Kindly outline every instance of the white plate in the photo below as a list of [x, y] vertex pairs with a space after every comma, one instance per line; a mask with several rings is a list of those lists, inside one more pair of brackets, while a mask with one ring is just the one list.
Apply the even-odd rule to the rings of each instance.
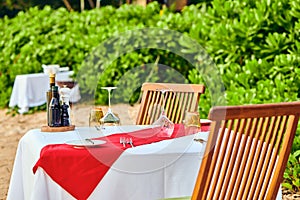
[[75, 146], [80, 147], [92, 147], [101, 145], [106, 143], [106, 141], [100, 140], [83, 139], [81, 140], [77, 140], [67, 141], [66, 144]]

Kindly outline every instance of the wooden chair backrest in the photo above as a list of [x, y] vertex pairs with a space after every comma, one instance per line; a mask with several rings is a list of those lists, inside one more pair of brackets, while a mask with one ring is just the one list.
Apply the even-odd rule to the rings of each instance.
[[205, 153], [200, 168], [193, 194], [192, 199], [272, 199], [276, 199], [286, 166], [299, 120], [300, 108], [300, 102], [291, 102], [287, 103], [280, 103], [237, 106], [224, 106], [212, 108], [209, 114], [209, 118], [212, 122], [209, 138], [208, 137]]
[[174, 123], [181, 123], [183, 119], [185, 111], [197, 112], [198, 110], [200, 95], [204, 93], [205, 89], [205, 85], [193, 84], [185, 84], [163, 83], [144, 83], [141, 88], [142, 94], [142, 98], [140, 108], [137, 119], [136, 124], [141, 125], [145, 125], [152, 124], [160, 115], [163, 102], [163, 97], [160, 89], [170, 89], [165, 94], [165, 112], [168, 118]]

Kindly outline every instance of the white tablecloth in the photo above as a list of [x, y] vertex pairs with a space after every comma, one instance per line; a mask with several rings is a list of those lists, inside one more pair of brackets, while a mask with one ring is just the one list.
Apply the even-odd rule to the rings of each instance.
[[[42, 73], [38, 73], [34, 74], [25, 74], [16, 76], [12, 92], [10, 99], [9, 107], [19, 106], [19, 113], [23, 113], [28, 112], [29, 107], [33, 107], [42, 105], [46, 103], [46, 93], [49, 89], [49, 75]], [[56, 81], [71, 81], [70, 75], [72, 75], [73, 71], [69, 71], [65, 72], [60, 72], [56, 74]], [[70, 102], [76, 102], [80, 100], [80, 95], [79, 88], [78, 84], [73, 88], [71, 90], [71, 95]]]
[[[93, 200], [103, 199], [108, 200], [117, 200], [122, 199], [127, 200], [150, 200], [164, 198], [186, 196], [191, 196], [195, 182], [203, 155], [205, 144], [193, 141], [194, 137], [206, 139], [208, 134], [207, 132], [202, 132], [197, 134], [136, 147], [127, 149], [113, 165], [95, 189], [88, 199]], [[106, 129], [103, 134], [88, 128], [76, 128], [75, 131], [55, 133], [51, 133], [41, 132], [37, 129], [32, 130], [25, 134], [20, 140], [17, 151], [9, 188], [7, 200], [25, 199], [38, 200], [67, 200], [75, 199], [51, 179], [42, 168], [38, 168], [36, 174], [33, 174], [32, 169], [39, 157], [41, 149], [48, 144], [52, 144], [63, 143], [70, 140], [77, 139], [97, 137], [114, 133], [131, 131], [146, 127], [144, 126], [122, 126]], [[280, 191], [277, 199], [282, 199]]]

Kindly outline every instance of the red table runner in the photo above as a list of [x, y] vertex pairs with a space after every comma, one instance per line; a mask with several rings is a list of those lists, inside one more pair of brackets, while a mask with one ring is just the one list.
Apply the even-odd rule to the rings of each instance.
[[74, 146], [65, 144], [60, 144], [48, 145], [43, 148], [40, 155], [40, 158], [33, 168], [33, 172], [35, 173], [38, 167], [43, 168], [46, 173], [58, 184], [74, 197], [80, 200], [87, 199], [113, 164], [126, 149], [131, 147], [128, 143], [124, 148], [120, 141], [120, 137], [133, 138], [134, 146], [138, 146], [151, 143], [183, 136], [185, 135], [184, 127], [176, 123], [173, 133], [170, 137], [158, 137], [160, 128], [149, 128], [128, 133], [122, 133], [110, 135], [106, 137], [96, 138], [107, 142], [98, 147], [86, 148], [74, 148]]

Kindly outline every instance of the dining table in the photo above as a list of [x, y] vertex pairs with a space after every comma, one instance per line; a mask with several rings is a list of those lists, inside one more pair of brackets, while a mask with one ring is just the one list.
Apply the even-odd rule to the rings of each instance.
[[[30, 107], [40, 106], [46, 103], [46, 93], [49, 89], [49, 75], [45, 73], [33, 73], [31, 74], [21, 74], [16, 76], [11, 94], [9, 103], [9, 107], [13, 107], [17, 106], [19, 108], [18, 111], [21, 114], [28, 112]], [[63, 81], [74, 81], [71, 77], [74, 72], [72, 71], [63, 71], [56, 74], [56, 82]], [[71, 87], [70, 102], [76, 103], [81, 99], [80, 93], [79, 86], [77, 83], [72, 89]]]
[[[94, 127], [75, 127], [73, 131], [59, 132], [42, 132], [39, 128], [28, 131], [19, 141], [10, 182], [7, 199], [12, 200], [20, 199], [27, 200], [62, 200], [85, 199], [93, 200], [104, 199], [115, 200], [113, 199], [148, 200], [187, 196], [191, 196], [205, 149], [205, 143], [209, 134], [208, 129], [203, 129], [191, 134], [185, 133], [183, 125], [177, 125], [176, 136], [172, 137], [157, 137], [152, 131], [150, 135], [149, 130], [157, 130], [153, 125], [124, 125], [120, 126], [110, 126], [99, 129]], [[122, 137], [133, 139], [129, 142], [122, 142]], [[97, 163], [102, 157], [106, 159], [102, 164]], [[85, 158], [91, 159], [98, 160], [94, 163]], [[278, 199], [281, 199], [281, 190], [278, 195]], [[113, 140], [112, 146], [107, 145]]]

